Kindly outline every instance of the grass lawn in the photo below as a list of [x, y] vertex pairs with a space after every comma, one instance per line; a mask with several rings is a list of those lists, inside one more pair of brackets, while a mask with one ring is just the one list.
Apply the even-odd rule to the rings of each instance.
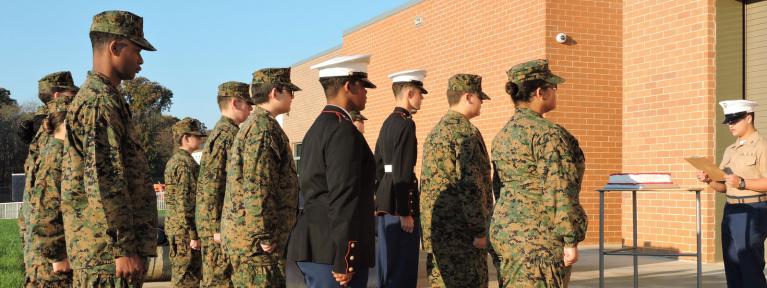
[[22, 287], [24, 280], [23, 258], [19, 233], [17, 223], [17, 219], [0, 219], [0, 287]]
[[[17, 219], [0, 219], [0, 288], [11, 287], [23, 287], [24, 276], [23, 256], [17, 222]], [[163, 209], [157, 212], [162, 219], [166, 214]]]

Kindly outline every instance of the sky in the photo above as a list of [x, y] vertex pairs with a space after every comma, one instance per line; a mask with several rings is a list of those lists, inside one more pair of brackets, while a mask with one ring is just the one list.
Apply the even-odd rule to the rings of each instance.
[[67, 70], [73, 73], [75, 84], [80, 86], [92, 66], [92, 55], [88, 33], [93, 15], [106, 10], [126, 10], [143, 17], [145, 38], [157, 48], [156, 52], [143, 51], [144, 64], [139, 75], [160, 83], [174, 92], [173, 105], [166, 113], [180, 118], [193, 116], [212, 128], [220, 116], [215, 101], [217, 86], [225, 81], [238, 81], [249, 83], [252, 72], [261, 68], [290, 66], [341, 44], [344, 32], [413, 0], [333, 0], [327, 1], [307, 0], [199, 1], [195, 0], [179, 1], [136, 0], [132, 1], [60, 1], [47, 0], [43, 1], [0, 1], [0, 86], [11, 91], [11, 96], [21, 104], [30, 103], [41, 104], [37, 97], [37, 81], [46, 74]]

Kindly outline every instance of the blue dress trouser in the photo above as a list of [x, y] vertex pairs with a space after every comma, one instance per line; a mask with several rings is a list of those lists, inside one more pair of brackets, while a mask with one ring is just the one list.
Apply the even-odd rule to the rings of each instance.
[[421, 235], [420, 219], [414, 216], [414, 228], [413, 233], [408, 233], [402, 230], [399, 216], [394, 216], [386, 214], [377, 217], [378, 235], [378, 244], [376, 252], [378, 280], [377, 287], [382, 288], [396, 287], [397, 288], [417, 288], [418, 272], [419, 250]]
[[[304, 277], [307, 288], [339, 288], [341, 287], [337, 281], [332, 277], [332, 265], [309, 262], [296, 262], [296, 263]], [[357, 288], [366, 288], [367, 285], [369, 269], [359, 269], [359, 271], [355, 272], [351, 280], [346, 287]]]
[[766, 288], [767, 284], [763, 271], [765, 266], [764, 255], [764, 242], [767, 235], [767, 202], [748, 204], [726, 204], [721, 228], [725, 270], [728, 288], [742, 288], [751, 287]]

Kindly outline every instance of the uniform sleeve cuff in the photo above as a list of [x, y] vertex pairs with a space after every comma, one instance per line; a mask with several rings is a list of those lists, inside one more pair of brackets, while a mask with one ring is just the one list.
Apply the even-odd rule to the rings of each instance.
[[116, 246], [114, 246], [113, 251], [114, 258], [124, 257], [125, 256], [132, 256], [136, 255], [136, 254], [135, 250], [131, 249], [124, 249], [120, 247]]
[[48, 260], [49, 263], [54, 263], [63, 261], [67, 259], [68, 257], [65, 251], [62, 253], [57, 253], [53, 255], [44, 255]]
[[569, 248], [577, 247], [578, 243], [575, 239], [574, 237], [564, 237], [564, 247]]
[[484, 229], [479, 232], [475, 233], [474, 236], [476, 238], [480, 238], [487, 237], [488, 232], [486, 231], [488, 230]]
[[348, 241], [346, 244], [345, 251], [338, 251], [340, 252], [344, 252], [343, 259], [342, 261], [336, 261], [333, 268], [333, 272], [338, 273], [344, 274], [355, 273], [358, 266], [356, 263], [358, 260], [356, 254], [358, 246], [357, 241]]

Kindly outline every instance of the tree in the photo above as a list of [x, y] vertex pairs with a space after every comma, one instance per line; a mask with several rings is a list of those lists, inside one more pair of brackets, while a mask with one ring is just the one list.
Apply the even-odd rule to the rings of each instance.
[[27, 107], [34, 107], [30, 105], [19, 106], [16, 100], [10, 98], [10, 91], [0, 88], [0, 136], [0, 167], [0, 202], [5, 202], [10, 201], [11, 191], [11, 173], [23, 173], [23, 167], [28, 151], [28, 145], [20, 141], [16, 131], [18, 122], [22, 120], [30, 119], [32, 116], [31, 110]]
[[160, 84], [143, 77], [139, 77], [133, 80], [123, 82], [122, 86], [126, 99], [130, 106], [133, 118], [136, 124], [140, 144], [144, 147], [150, 168], [149, 175], [153, 182], [163, 182], [165, 164], [173, 154], [175, 145], [173, 141], [171, 128], [179, 119], [172, 116], [162, 115], [162, 111], [168, 111], [172, 103], [173, 92]]
[[4, 88], [0, 87], [0, 106], [7, 105], [16, 105], [16, 100], [10, 98], [11, 92], [8, 90]]

